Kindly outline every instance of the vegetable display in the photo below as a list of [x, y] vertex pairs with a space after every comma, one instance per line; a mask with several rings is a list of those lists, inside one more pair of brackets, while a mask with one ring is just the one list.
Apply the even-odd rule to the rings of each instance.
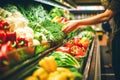
[[71, 13], [67, 10], [60, 8], [55, 7], [50, 10], [49, 14], [52, 19], [59, 16], [59, 17], [63, 17], [69, 20], [73, 19], [74, 18], [72, 13]]
[[[23, 51], [25, 52], [19, 52], [18, 54], [18, 51], [15, 51], [19, 48], [30, 47], [28, 44], [28, 42], [27, 38], [23, 37], [17, 37], [17, 35], [15, 31], [10, 31], [10, 26], [9, 26], [10, 24], [4, 20], [0, 20], [0, 71], [3, 71], [9, 69], [11, 65], [12, 66], [13, 64], [17, 64], [19, 62], [28, 58], [32, 55], [33, 55], [34, 51], [34, 48], [32, 52], [28, 52], [30, 51], [27, 52]], [[17, 60], [16, 62], [13, 60]], [[20, 50], [22, 51], [22, 49]], [[27, 48], [26, 50], [27, 51]]]
[[31, 75], [25, 78], [24, 80], [34, 80], [32, 79], [39, 80], [75, 80], [76, 76], [73, 74], [77, 74], [77, 78], [78, 76], [80, 80], [82, 77], [82, 75], [76, 71], [76, 69], [71, 71], [70, 69], [62, 67], [58, 67], [54, 56], [47, 56], [49, 57], [44, 57], [44, 58], [40, 60], [38, 64], [39, 68], [33, 71]]
[[49, 52], [49, 54], [45, 57], [41, 59], [35, 67], [37, 66], [36, 70], [31, 72], [34, 72], [29, 74], [32, 74], [24, 79], [25, 80], [77, 80], [76, 78], [77, 76], [80, 80], [84, 77], [81, 73], [81, 66], [82, 68], [84, 58], [88, 55], [87, 52], [89, 49], [90, 44], [94, 36], [93, 29], [92, 31], [91, 27], [84, 29], [86, 31], [84, 31], [79, 34], [78, 35], [79, 30], [74, 31], [67, 35], [65, 35], [62, 31], [62, 30], [65, 26], [65, 22], [66, 22], [71, 19], [71, 14], [66, 10], [55, 8], [53, 9], [49, 12], [46, 11], [41, 4], [32, 2], [34, 3], [25, 5], [19, 4], [7, 4], [1, 7], [0, 8], [0, 72], [4, 72], [11, 68], [11, 69], [17, 65], [21, 64], [23, 61], [31, 59], [38, 59], [38, 55], [45, 51], [46, 50], [63, 42], [64, 38], [66, 41], [63, 45], [56, 48], [53, 52]]
[[[1, 7], [0, 8], [1, 12], [0, 10], [0, 49], [2, 49], [2, 46], [8, 42], [10, 41], [11, 43], [11, 48], [14, 48], [10, 50], [5, 52], [5, 53], [9, 60], [5, 57], [6, 61], [9, 63], [10, 64], [5, 66], [9, 67], [7, 66], [14, 67], [12, 66], [31, 57], [32, 55], [33, 57], [35, 52], [35, 55], [40, 53], [60, 43], [59, 41], [62, 41], [64, 37], [64, 33], [61, 30], [63, 24], [61, 24], [57, 22], [52, 22], [50, 17], [44, 9], [43, 6], [38, 3], [34, 3], [33, 1], [33, 4], [24, 5], [20, 4], [6, 4]], [[3, 66], [2, 63], [2, 62], [6, 62], [3, 60], [2, 59], [4, 58], [0, 58], [1, 65], [1, 71]], [[32, 52], [29, 53], [28, 49], [29, 47], [33, 47]], [[3, 56], [4, 57], [3, 53], [0, 54]], [[17, 60], [16, 62], [13, 60]], [[24, 50], [25, 49], [27, 50]]]
[[67, 41], [69, 42], [67, 42], [62, 46], [57, 48], [56, 51], [64, 52], [73, 56], [77, 58], [77, 59], [81, 57], [86, 57], [87, 54], [86, 53], [87, 50], [89, 45], [90, 45], [90, 41], [86, 38], [78, 38], [76, 37], [70, 40]]
[[32, 4], [24, 5], [18, 5], [18, 7], [21, 13], [29, 20], [29, 24], [28, 24], [33, 30], [37, 28], [35, 27], [38, 27], [40, 23], [46, 20], [51, 20], [49, 16], [45, 10], [43, 9], [42, 5], [38, 4], [40, 3], [35, 3], [33, 2]]

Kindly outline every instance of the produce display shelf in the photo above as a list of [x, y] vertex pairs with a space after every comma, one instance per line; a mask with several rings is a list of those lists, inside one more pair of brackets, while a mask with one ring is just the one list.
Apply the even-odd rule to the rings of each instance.
[[[100, 80], [100, 58], [99, 49], [98, 38], [97, 40], [96, 35], [93, 39], [91, 44], [90, 47], [88, 56], [86, 58], [86, 62], [84, 63], [83, 74], [83, 79], [81, 80]], [[62, 45], [62, 44], [63, 43], [59, 44], [58, 45], [43, 52], [37, 56], [29, 60], [27, 60], [23, 63], [22, 64], [22, 65], [17, 66], [11, 70], [7, 72], [6, 73], [1, 75], [0, 78], [0, 79], [5, 80], [10, 79], [8, 80], [12, 80], [16, 78], [18, 79], [16, 80], [20, 80], [24, 78], [25, 76], [26, 78], [26, 74], [29, 75], [28, 73], [32, 73], [30, 72], [36, 69], [36, 66], [39, 60], [46, 56], [48, 53], [54, 50], [58, 47]]]
[[37, 64], [40, 59], [47, 55], [47, 54], [55, 49], [61, 45], [63, 43], [59, 43], [59, 44], [55, 46], [50, 48], [51, 49], [46, 50], [31, 58], [26, 60], [19, 65], [17, 65], [11, 69], [3, 72], [1, 72], [0, 76], [0, 80], [9, 80], [7, 79], [12, 80], [16, 78], [18, 79], [16, 80], [21, 80], [17, 78], [21, 77], [19, 76], [23, 74], [21, 73], [25, 73], [28, 69], [29, 72], [29, 69], [34, 69], [30, 67], [32, 67]]
[[[4, 72], [1, 72], [0, 75], [0, 80], [13, 80], [15, 79], [20, 80], [27, 74], [35, 69], [36, 69], [36, 65], [40, 59], [41, 59], [51, 52], [52, 51], [59, 47], [59, 46], [63, 44], [61, 43], [63, 42], [59, 43], [47, 50], [33, 57], [26, 60], [19, 65], [17, 65], [11, 69]], [[83, 69], [83, 80], [100, 80], [100, 65], [99, 67], [100, 63], [100, 59], [99, 50], [99, 45], [97, 41], [99, 39], [95, 38], [97, 37], [95, 36], [92, 41], [91, 46], [90, 44], [90, 49], [88, 51], [89, 54], [87, 56], [84, 62], [82, 63], [84, 63], [83, 66], [84, 64]], [[33, 0], [35, 1], [43, 3], [49, 5], [62, 8], [66, 8], [66, 7], [59, 5], [53, 2], [50, 2], [50, 0]], [[76, 12], [79, 13], [79, 12], [80, 11]]]
[[76, 14], [80, 14], [87, 13], [85, 14], [94, 13], [101, 13], [105, 11], [103, 10], [80, 10], [72, 9], [68, 9], [71, 13]]
[[38, 2], [51, 6], [61, 8], [66, 9], [68, 8], [59, 4], [54, 1], [46, 0], [33, 0], [37, 2]]
[[100, 67], [101, 69], [100, 64], [100, 56], [99, 45], [97, 36], [95, 36], [95, 40], [94, 38], [90, 51], [86, 64], [83, 74], [84, 78], [83, 76], [83, 80], [101, 80], [101, 76]]
[[91, 49], [90, 49], [87, 61], [86, 60], [86, 65], [84, 69], [83, 75], [83, 77], [84, 75], [83, 80], [87, 80], [90, 67], [92, 56], [93, 49], [95, 44], [95, 38], [92, 43]]

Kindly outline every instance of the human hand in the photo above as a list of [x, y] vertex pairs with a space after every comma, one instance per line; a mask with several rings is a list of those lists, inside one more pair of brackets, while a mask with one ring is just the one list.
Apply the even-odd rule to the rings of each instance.
[[73, 20], [66, 22], [64, 28], [61, 30], [66, 34], [67, 34], [78, 28], [79, 24], [79, 21], [77, 20]]

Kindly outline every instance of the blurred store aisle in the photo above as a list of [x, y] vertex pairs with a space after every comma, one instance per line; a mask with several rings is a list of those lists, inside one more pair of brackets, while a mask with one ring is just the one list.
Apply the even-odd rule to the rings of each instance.
[[[112, 67], [109, 67], [109, 64], [111, 63], [110, 60], [110, 53], [106, 51], [108, 51], [107, 42], [107, 38], [108, 38], [106, 34], [104, 34], [102, 40], [99, 41], [100, 46], [101, 60], [101, 80], [115, 80], [114, 77], [114, 73]], [[107, 65], [108, 67], [106, 67]]]
[[101, 41], [100, 39], [99, 42], [100, 46], [107, 46], [107, 38], [108, 38], [106, 34], [104, 34]]

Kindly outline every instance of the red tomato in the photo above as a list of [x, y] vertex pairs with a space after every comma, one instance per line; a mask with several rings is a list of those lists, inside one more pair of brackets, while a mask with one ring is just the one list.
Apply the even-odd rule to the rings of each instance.
[[74, 38], [74, 44], [80, 47], [82, 47], [82, 44], [80, 42], [81, 38]]
[[88, 47], [86, 44], [82, 44], [83, 47], [86, 51]]
[[80, 57], [84, 57], [86, 55], [85, 52], [83, 52], [82, 48], [81, 51], [80, 49], [78, 54], [77, 52], [75, 56]]
[[71, 54], [74, 56], [85, 56], [85, 52], [82, 50], [83, 49], [78, 46], [72, 46], [71, 49]]
[[79, 54], [81, 48], [78, 46], [75, 45], [71, 47], [70, 50], [72, 55], [75, 56], [77, 54]]
[[56, 51], [67, 52], [65, 53], [70, 53], [70, 48], [68, 47], [64, 47], [62, 46], [58, 48], [57, 47]]
[[82, 38], [80, 41], [80, 42], [84, 48], [86, 50], [90, 43], [88, 39], [86, 38]]
[[88, 46], [90, 42], [89, 41], [87, 38], [82, 38], [80, 41], [80, 43], [85, 44]]
[[74, 44], [74, 40], [72, 39], [68, 41], [65, 45], [65, 47], [69, 47], [70, 49]]

